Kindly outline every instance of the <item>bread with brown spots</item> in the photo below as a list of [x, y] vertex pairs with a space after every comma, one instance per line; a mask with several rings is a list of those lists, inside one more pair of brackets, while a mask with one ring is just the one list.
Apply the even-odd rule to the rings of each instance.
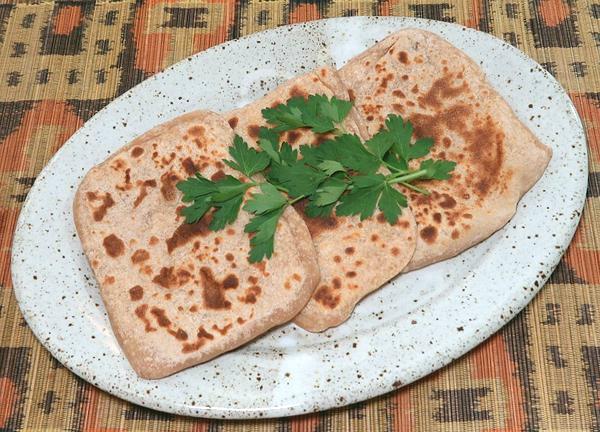
[[[369, 137], [381, 128], [387, 115], [395, 112], [413, 123], [415, 137], [433, 137], [435, 142], [429, 157], [452, 160], [458, 163], [451, 180], [425, 182], [421, 185], [431, 191], [430, 197], [405, 190], [417, 222], [418, 232], [416, 250], [405, 271], [413, 270], [452, 257], [485, 239], [506, 224], [515, 212], [518, 201], [541, 177], [551, 157], [551, 149], [541, 143], [531, 131], [522, 123], [507, 103], [493, 88], [478, 65], [465, 54], [442, 38], [424, 30], [408, 29], [393, 34], [348, 62], [338, 73], [354, 98], [355, 105]], [[413, 167], [418, 166], [419, 161], [413, 161]]]
[[205, 177], [216, 178], [226, 175], [239, 176], [221, 161], [228, 157], [227, 149], [233, 140], [233, 131], [220, 115], [198, 110], [182, 116], [157, 127], [139, 137], [101, 164], [91, 169], [82, 181], [74, 200], [74, 218], [79, 237], [97, 280], [115, 335], [134, 370], [143, 378], [160, 378], [208, 360], [239, 346], [272, 328], [293, 318], [307, 303], [319, 279], [316, 255], [307, 227], [292, 207], [287, 209], [277, 228], [275, 239], [275, 252], [271, 259], [255, 264], [248, 263], [249, 235], [243, 232], [250, 215], [242, 210], [234, 223], [217, 232], [208, 230], [210, 215], [195, 224], [187, 224], [178, 212], [182, 206], [181, 195], [174, 185], [199, 170]]
[[[295, 206], [307, 224], [318, 255], [321, 279], [313, 296], [307, 305], [293, 321], [308, 331], [322, 331], [340, 324], [349, 318], [356, 304], [364, 297], [398, 274], [410, 260], [416, 246], [416, 225], [410, 210], [406, 209], [396, 224], [392, 226], [384, 220], [380, 213], [361, 222], [359, 217], [344, 217], [310, 218], [304, 214], [305, 203], [301, 201]], [[233, 111], [226, 115], [233, 130], [255, 147], [260, 126], [268, 126], [262, 118], [261, 109], [285, 102], [293, 96], [305, 97], [310, 94], [323, 94], [347, 100], [349, 96], [336, 71], [330, 68], [320, 68], [283, 84], [262, 98], [240, 109]], [[282, 139], [296, 149], [303, 144], [318, 145], [330, 135], [316, 135], [305, 128], [284, 133]], [[366, 135], [357, 112], [352, 110], [342, 126], [350, 133], [354, 133], [362, 137]]]

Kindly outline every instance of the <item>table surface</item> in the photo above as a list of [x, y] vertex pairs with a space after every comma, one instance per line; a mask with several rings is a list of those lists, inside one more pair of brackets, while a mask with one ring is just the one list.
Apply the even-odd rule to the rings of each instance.
[[[27, 430], [117, 431], [126, 430], [315, 432], [320, 431], [573, 431], [600, 430], [600, 225], [596, 223], [600, 210], [600, 0], [534, 0], [515, 2], [507, 0], [411, 0], [407, 2], [399, 0], [216, 0], [190, 1], [156, 0], [0, 2], [0, 431]], [[10, 247], [18, 213], [32, 183], [52, 155], [86, 120], [120, 94], [146, 78], [185, 57], [219, 43], [268, 28], [315, 19], [351, 15], [404, 15], [454, 22], [488, 32], [511, 43], [542, 64], [566, 88], [584, 122], [590, 146], [590, 176], [585, 212], [572, 244], [547, 285], [525, 311], [485, 343], [442, 370], [410, 386], [375, 399], [344, 408], [295, 418], [242, 422], [195, 419], [159, 413], [124, 402], [97, 389], [66, 370], [38, 343], [22, 318], [13, 293], [10, 272]]]

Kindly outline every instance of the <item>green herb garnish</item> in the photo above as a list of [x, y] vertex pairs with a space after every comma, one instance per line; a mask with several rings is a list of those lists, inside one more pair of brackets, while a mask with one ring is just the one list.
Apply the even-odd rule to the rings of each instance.
[[229, 152], [234, 161], [227, 160], [223, 161], [232, 168], [242, 173], [247, 177], [251, 177], [256, 174], [264, 170], [269, 164], [269, 155], [264, 152], [259, 152], [256, 150], [248, 147], [248, 145], [240, 136], [236, 135], [233, 144], [229, 149]]
[[277, 133], [300, 128], [309, 128], [316, 133], [326, 133], [336, 130], [336, 124], [340, 125], [348, 114], [352, 107], [352, 103], [348, 101], [337, 99], [335, 96], [330, 99], [323, 95], [311, 95], [306, 99], [299, 97], [295, 97], [288, 100], [286, 104], [281, 104], [273, 108], [266, 108], [262, 110], [262, 114], [266, 121], [274, 126], [273, 131]]
[[[272, 257], [277, 224], [286, 207], [304, 199], [309, 200], [304, 210], [308, 217], [326, 217], [334, 212], [340, 216], [358, 215], [361, 220], [371, 217], [378, 208], [390, 224], [394, 224], [407, 204], [407, 197], [393, 186], [399, 184], [420, 193], [430, 194], [425, 188], [412, 184], [418, 180], [447, 180], [457, 164], [451, 161], [427, 159], [422, 161], [417, 169], [410, 169], [410, 160], [426, 157], [433, 144], [432, 138], [421, 138], [412, 143], [413, 126], [398, 115], [388, 115], [384, 128], [364, 143], [355, 135], [346, 133], [342, 125], [352, 106], [351, 102], [321, 95], [311, 95], [305, 99], [295, 97], [273, 108], [267, 108], [262, 111], [263, 117], [273, 128], [260, 127], [258, 145], [262, 152], [252, 148], [237, 134], [229, 151], [232, 160], [226, 160], [225, 164], [245, 175], [244, 183], [230, 175], [213, 182], [199, 173], [177, 184], [177, 188], [183, 193], [183, 201], [191, 204], [182, 211], [187, 223], [196, 223], [213, 208], [210, 230], [220, 230], [237, 219], [246, 191], [251, 190], [252, 194], [242, 208], [253, 216], [244, 230], [255, 235], [250, 239], [250, 263]], [[317, 147], [302, 144], [299, 149], [293, 149], [287, 142], [279, 143], [281, 132], [307, 127], [317, 134], [334, 134]], [[255, 180], [259, 173], [264, 181]]]

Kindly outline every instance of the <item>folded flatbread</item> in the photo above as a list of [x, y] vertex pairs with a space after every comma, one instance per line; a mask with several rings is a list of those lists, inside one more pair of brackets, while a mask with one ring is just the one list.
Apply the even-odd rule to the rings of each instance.
[[[304, 216], [317, 251], [321, 280], [309, 303], [293, 321], [308, 331], [321, 331], [340, 324], [348, 319], [356, 304], [365, 296], [378, 288], [401, 271], [411, 258], [416, 245], [416, 225], [409, 209], [405, 209], [397, 223], [393, 227], [378, 213], [374, 216], [361, 222], [358, 217], [344, 217], [310, 218], [303, 213], [305, 202], [299, 202], [295, 208]], [[310, 94], [323, 94], [329, 97], [336, 96], [341, 99], [348, 99], [348, 94], [334, 69], [322, 68], [284, 83], [264, 97], [244, 107], [226, 115], [231, 126], [251, 145], [256, 146], [259, 127], [269, 125], [262, 119], [261, 109], [283, 103], [293, 96], [305, 97]], [[282, 139], [295, 147], [305, 144], [319, 145], [329, 135], [315, 135], [307, 130], [296, 130], [284, 133]], [[347, 131], [362, 136], [366, 133], [361, 127], [356, 111], [352, 110], [343, 125]]]
[[490, 236], [511, 218], [522, 195], [531, 188], [543, 173], [551, 157], [551, 150], [540, 142], [518, 118], [506, 102], [487, 81], [482, 70], [465, 54], [440, 37], [422, 30], [408, 29], [395, 33], [349, 61], [339, 72], [370, 136], [379, 130], [388, 114], [395, 113], [412, 122], [417, 137], [433, 137], [435, 141], [430, 157], [452, 160], [458, 163], [451, 181], [429, 181], [421, 185], [432, 192], [429, 197], [405, 190], [418, 225], [418, 231], [416, 251], [405, 270], [409, 271], [454, 256]]
[[233, 131], [224, 119], [214, 113], [197, 111], [172, 120], [145, 133], [87, 174], [78, 189], [74, 204], [75, 224], [85, 252], [100, 285], [100, 289], [115, 335], [134, 370], [143, 378], [160, 378], [207, 360], [235, 348], [272, 328], [293, 318], [307, 303], [319, 279], [319, 271], [311, 238], [304, 222], [292, 208], [287, 209], [278, 226], [275, 238], [276, 250], [271, 259], [253, 264], [248, 264], [249, 236], [243, 230], [250, 216], [242, 210], [237, 220], [222, 231], [214, 232], [208, 229], [210, 214], [195, 224], [187, 224], [179, 213], [182, 203], [175, 183], [199, 171], [205, 176], [214, 179], [226, 175], [239, 175], [221, 162], [228, 157], [227, 149], [233, 140]]

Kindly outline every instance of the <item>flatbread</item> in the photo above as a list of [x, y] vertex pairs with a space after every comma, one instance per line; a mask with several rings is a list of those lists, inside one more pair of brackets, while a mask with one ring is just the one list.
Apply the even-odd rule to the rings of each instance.
[[190, 226], [179, 214], [181, 194], [175, 187], [176, 183], [200, 170], [203, 175], [214, 179], [227, 174], [239, 175], [222, 162], [233, 139], [233, 131], [220, 115], [199, 110], [177, 118], [144, 134], [88, 173], [78, 189], [74, 203], [75, 224], [85, 252], [100, 286], [100, 290], [115, 334], [133, 369], [143, 378], [161, 378], [235, 348], [272, 328], [293, 318], [307, 303], [319, 279], [319, 270], [309, 232], [302, 220], [292, 208], [288, 209], [279, 223], [275, 238], [276, 250], [272, 258], [255, 264], [248, 264], [249, 236], [242, 230], [250, 217], [244, 210], [233, 224], [218, 232], [208, 230], [209, 216]]
[[482, 70], [464, 53], [440, 37], [422, 30], [408, 29], [395, 33], [351, 60], [338, 73], [347, 87], [370, 136], [379, 131], [389, 113], [399, 114], [414, 124], [416, 137], [430, 136], [436, 139], [431, 156], [456, 161], [458, 165], [451, 180], [427, 182], [421, 185], [433, 192], [429, 197], [406, 190], [418, 227], [417, 248], [405, 271], [413, 270], [452, 257], [483, 240], [507, 223], [515, 212], [518, 201], [539, 179], [551, 158], [551, 153], [517, 117], [506, 102], [487, 81]]
[[[300, 202], [296, 206], [308, 226], [317, 252], [321, 276], [321, 280], [314, 294], [304, 310], [293, 321], [308, 331], [322, 331], [340, 324], [349, 318], [356, 304], [365, 296], [378, 288], [401, 271], [411, 258], [416, 244], [416, 225], [410, 210], [406, 209], [396, 224], [392, 227], [379, 213], [361, 222], [358, 217], [346, 217], [310, 218], [305, 215], [303, 210], [306, 203]], [[335, 70], [328, 68], [320, 69], [286, 82], [264, 97], [244, 107], [225, 115], [236, 133], [256, 147], [259, 126], [268, 126], [262, 118], [261, 110], [284, 102], [294, 96], [304, 97], [310, 94], [323, 94], [348, 100], [348, 94], [339, 79]], [[305, 144], [317, 145], [329, 136], [317, 136], [307, 130], [297, 130], [283, 134], [283, 139], [295, 147]], [[362, 129], [356, 112], [352, 110], [343, 125], [348, 132], [363, 136], [367, 133]]]

